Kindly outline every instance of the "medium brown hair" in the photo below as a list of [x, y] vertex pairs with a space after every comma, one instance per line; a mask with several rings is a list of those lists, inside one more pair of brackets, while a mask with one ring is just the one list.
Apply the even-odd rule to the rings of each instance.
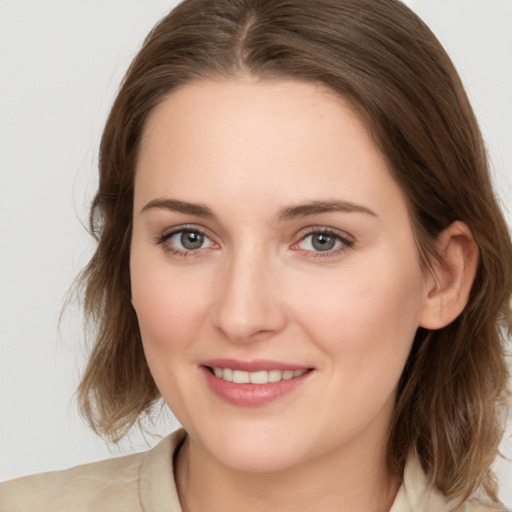
[[79, 398], [83, 412], [96, 431], [116, 441], [156, 404], [159, 394], [145, 359], [136, 316], [130, 301], [129, 251], [131, 235], [134, 175], [141, 136], [148, 116], [175, 88], [194, 81], [228, 78], [249, 74], [262, 80], [291, 79], [323, 83], [347, 100], [361, 116], [388, 163], [390, 171], [407, 198], [417, 243], [426, 266], [435, 256], [435, 241], [440, 232], [457, 219], [468, 224], [479, 250], [479, 264], [470, 299], [462, 314], [448, 326], [434, 332], [419, 328], [399, 386], [389, 437], [387, 456], [390, 467], [401, 475], [408, 453], [415, 449], [427, 474], [446, 495], [464, 499], [480, 485], [496, 501], [496, 487], [490, 467], [503, 431], [508, 376], [505, 349], [511, 326], [512, 250], [508, 229], [493, 194], [486, 155], [480, 131], [458, 75], [440, 43], [420, 19], [397, 0], [186, 0], [155, 26], [127, 72], [107, 122], [100, 147], [100, 184], [90, 212], [90, 227], [98, 242], [96, 252], [81, 276], [87, 317], [97, 325], [96, 341], [79, 388]]

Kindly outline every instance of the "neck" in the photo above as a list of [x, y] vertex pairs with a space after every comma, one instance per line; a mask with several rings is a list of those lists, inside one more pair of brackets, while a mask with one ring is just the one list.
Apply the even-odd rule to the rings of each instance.
[[364, 510], [370, 512], [387, 512], [391, 507], [401, 480], [389, 472], [385, 459], [385, 442], [380, 450], [374, 450], [375, 446], [367, 446], [355, 453], [348, 448], [336, 452], [332, 452], [279, 471], [267, 472], [240, 472], [220, 464], [188, 436], [176, 459], [176, 481], [183, 512], [241, 510], [248, 512], [266, 510], [277, 510], [284, 512], [302, 510], [320, 510], [327, 512], [345, 510]]

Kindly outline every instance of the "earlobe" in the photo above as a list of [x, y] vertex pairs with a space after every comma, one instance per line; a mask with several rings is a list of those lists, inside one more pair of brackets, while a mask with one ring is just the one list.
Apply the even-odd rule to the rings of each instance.
[[431, 270], [432, 274], [427, 280], [424, 303], [420, 318], [420, 326], [432, 330], [439, 329], [449, 324], [462, 312], [468, 301], [472, 285], [475, 277], [478, 264], [478, 247], [474, 241], [469, 227], [464, 222], [456, 221], [439, 234], [436, 248], [438, 256], [431, 262]]

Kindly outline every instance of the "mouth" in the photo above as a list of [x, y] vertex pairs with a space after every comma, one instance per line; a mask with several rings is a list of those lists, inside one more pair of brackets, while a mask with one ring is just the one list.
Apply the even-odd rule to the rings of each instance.
[[247, 407], [264, 406], [284, 396], [292, 393], [316, 373], [314, 368], [267, 361], [244, 362], [240, 361], [218, 359], [218, 360], [205, 362], [200, 367], [210, 389], [215, 395], [224, 401], [234, 405]]
[[232, 382], [236, 384], [262, 384], [275, 383], [284, 380], [290, 380], [301, 376], [312, 369], [284, 370], [276, 369], [253, 371], [236, 370], [231, 368], [215, 367], [206, 366], [207, 370], [214, 376], [227, 382]]

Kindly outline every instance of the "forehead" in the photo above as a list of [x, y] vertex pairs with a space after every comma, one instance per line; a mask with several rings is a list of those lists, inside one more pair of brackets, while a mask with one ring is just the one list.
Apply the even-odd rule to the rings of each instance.
[[136, 201], [150, 200], [163, 195], [179, 195], [181, 199], [205, 202], [216, 195], [223, 200], [259, 197], [260, 202], [275, 206], [276, 202], [286, 203], [339, 196], [354, 202], [369, 201], [381, 204], [404, 200], [389, 172], [385, 160], [373, 142], [365, 125], [346, 101], [328, 88], [320, 84], [294, 81], [260, 81], [245, 77], [237, 79], [218, 81], [207, 81], [186, 85], [170, 94], [149, 116], [142, 138], [136, 177]]
[[[356, 131], [365, 131], [365, 125], [346, 100], [334, 91], [321, 83], [292, 80], [262, 80], [248, 76], [237, 78], [211, 81], [207, 80], [190, 83], [176, 89], [165, 98], [151, 113], [143, 131], [142, 143], [146, 145], [148, 138], [155, 138], [156, 133], [162, 129], [170, 130], [172, 124], [180, 124], [176, 132], [187, 135], [181, 128], [190, 128], [198, 135], [212, 138], [221, 133], [222, 128], [241, 128], [238, 138], [247, 140], [247, 136], [262, 138], [266, 135], [275, 135], [277, 131], [282, 142], [299, 137], [315, 138], [317, 143], [322, 136], [328, 143], [327, 130], [331, 128]], [[305, 133], [311, 128], [315, 128], [314, 132]], [[208, 131], [203, 133], [202, 127]]]

